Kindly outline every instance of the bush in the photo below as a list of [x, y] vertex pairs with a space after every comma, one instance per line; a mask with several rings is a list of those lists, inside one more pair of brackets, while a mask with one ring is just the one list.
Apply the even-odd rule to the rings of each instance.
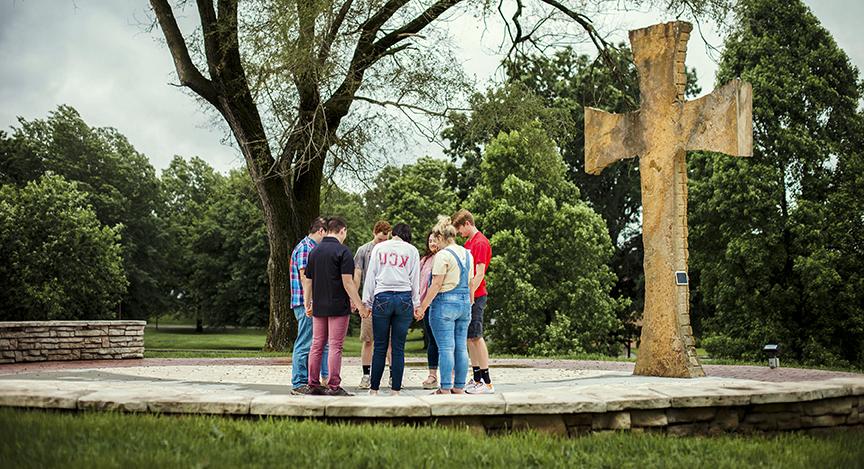
[[13, 185], [0, 186], [0, 286], [0, 320], [40, 320], [109, 319], [115, 317], [116, 308], [126, 290], [127, 282], [122, 265], [122, 251], [119, 245], [121, 226], [109, 227], [100, 224], [91, 206], [86, 203], [87, 194], [78, 190], [76, 184], [55, 175], [46, 175], [20, 189]]

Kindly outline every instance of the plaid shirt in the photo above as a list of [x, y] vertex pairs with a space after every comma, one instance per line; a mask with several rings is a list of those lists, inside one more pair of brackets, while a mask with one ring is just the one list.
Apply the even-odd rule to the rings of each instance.
[[291, 307], [304, 306], [303, 287], [300, 276], [300, 269], [305, 269], [307, 265], [309, 254], [317, 245], [315, 241], [307, 236], [296, 246], [291, 255], [290, 272], [291, 294], [292, 292]]

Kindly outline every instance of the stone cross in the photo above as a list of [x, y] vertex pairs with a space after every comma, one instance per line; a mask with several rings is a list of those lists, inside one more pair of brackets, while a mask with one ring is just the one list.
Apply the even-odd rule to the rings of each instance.
[[703, 150], [738, 156], [752, 156], [752, 86], [737, 79], [697, 100], [685, 102], [685, 61], [687, 44], [692, 25], [686, 22], [670, 22], [629, 32], [634, 59], [640, 78], [641, 109], [627, 114], [613, 114], [585, 107], [585, 168], [588, 173], [599, 174], [603, 168], [621, 159], [638, 156], [641, 177], [645, 286], [645, 300], [641, 341], [634, 374], [671, 377], [696, 377], [705, 375], [696, 354], [689, 316], [687, 194], [686, 151]]

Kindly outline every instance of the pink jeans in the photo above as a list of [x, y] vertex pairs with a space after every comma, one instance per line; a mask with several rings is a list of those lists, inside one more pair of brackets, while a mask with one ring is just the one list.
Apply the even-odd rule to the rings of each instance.
[[319, 377], [325, 341], [329, 346], [329, 354], [328, 359], [329, 375], [328, 386], [333, 389], [339, 387], [341, 383], [341, 366], [343, 345], [349, 322], [349, 315], [343, 316], [313, 317], [313, 338], [308, 360], [309, 386], [320, 386]]

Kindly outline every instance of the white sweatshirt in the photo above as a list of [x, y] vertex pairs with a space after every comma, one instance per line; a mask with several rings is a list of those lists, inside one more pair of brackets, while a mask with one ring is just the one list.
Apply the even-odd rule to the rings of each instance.
[[419, 293], [420, 267], [418, 250], [412, 245], [400, 239], [395, 238], [375, 245], [372, 251], [364, 284], [362, 300], [367, 307], [371, 307], [376, 294], [383, 292], [411, 292], [414, 308], [419, 307], [420, 303]]

